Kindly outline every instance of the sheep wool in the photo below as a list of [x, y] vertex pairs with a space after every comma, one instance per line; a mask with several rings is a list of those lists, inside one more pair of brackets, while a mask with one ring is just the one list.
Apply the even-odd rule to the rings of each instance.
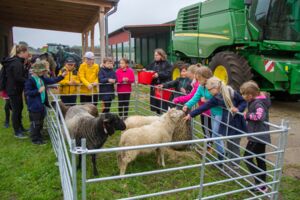
[[[140, 145], [161, 143], [170, 142], [172, 138], [176, 124], [180, 123], [180, 120], [182, 120], [184, 115], [184, 111], [173, 109], [171, 109], [160, 118], [149, 125], [146, 125], [141, 127], [128, 129], [121, 135], [119, 146], [133, 146]], [[160, 147], [162, 148], [143, 149], [137, 150], [123, 151], [118, 154], [118, 163], [121, 175], [125, 174], [126, 170], [128, 164], [134, 160], [140, 154], [145, 153], [149, 153], [155, 151], [157, 152], [157, 161], [159, 165], [165, 166], [164, 157], [164, 153], [168, 147]]]

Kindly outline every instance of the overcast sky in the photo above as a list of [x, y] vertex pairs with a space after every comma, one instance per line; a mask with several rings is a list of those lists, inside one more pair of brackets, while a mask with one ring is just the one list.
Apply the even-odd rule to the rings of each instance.
[[[196, 3], [202, 0], [120, 0], [118, 5], [118, 9], [116, 13], [109, 17], [109, 33], [125, 25], [153, 24], [164, 23], [175, 19], [180, 8]], [[49, 31], [37, 29], [32, 29], [15, 27], [13, 30], [14, 36], [14, 42], [17, 43], [20, 41], [26, 41], [30, 46], [37, 47], [41, 47], [47, 43], [58, 43], [70, 45], [81, 45], [81, 34], [77, 33], [73, 33], [53, 31]], [[99, 35], [98, 24], [96, 24], [95, 33], [95, 44], [99, 46]]]

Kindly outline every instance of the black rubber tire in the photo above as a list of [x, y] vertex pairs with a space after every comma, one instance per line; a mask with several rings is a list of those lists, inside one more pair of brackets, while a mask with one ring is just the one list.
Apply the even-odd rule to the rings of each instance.
[[174, 75], [175, 71], [179, 70], [180, 71], [181, 66], [185, 64], [185, 62], [181, 61], [176, 61], [173, 66], [172, 71], [172, 80], [174, 80], [179, 77], [174, 77]]
[[233, 52], [225, 51], [224, 52], [220, 52], [218, 53], [214, 56], [209, 64], [210, 69], [214, 72], [217, 66], [222, 65], [225, 67], [228, 75], [228, 85], [229, 85], [234, 89], [238, 91], [239, 91], [240, 86], [245, 82], [250, 80], [254, 77], [251, 71], [251, 67], [249, 65], [247, 60], [243, 57]]

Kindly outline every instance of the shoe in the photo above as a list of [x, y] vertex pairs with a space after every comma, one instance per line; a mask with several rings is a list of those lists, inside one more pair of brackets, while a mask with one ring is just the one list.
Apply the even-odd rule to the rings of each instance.
[[5, 122], [4, 125], [5, 128], [9, 128], [9, 122]]
[[30, 129], [25, 129], [23, 126], [23, 124], [20, 128], [21, 131], [24, 132], [28, 132], [29, 130]]
[[25, 139], [29, 137], [25, 135], [24, 136], [23, 132], [19, 131], [15, 133], [15, 137], [19, 139]]
[[47, 144], [43, 141], [32, 141], [33, 144], [38, 145], [45, 145]]
[[268, 187], [264, 186], [260, 186], [262, 187], [257, 187], [250, 190], [253, 192], [261, 192], [266, 193], [268, 191]]

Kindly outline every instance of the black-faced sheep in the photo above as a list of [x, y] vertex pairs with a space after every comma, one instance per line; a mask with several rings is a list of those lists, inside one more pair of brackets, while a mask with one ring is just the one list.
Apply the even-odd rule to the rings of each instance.
[[[124, 122], [118, 115], [110, 113], [101, 114], [100, 116], [96, 117], [92, 116], [86, 109], [81, 106], [73, 106], [68, 109], [65, 118], [66, 124], [70, 134], [71, 138], [76, 140], [76, 145], [80, 147], [81, 139], [86, 137], [86, 145], [88, 149], [97, 149], [101, 148], [107, 139], [110, 135], [114, 134], [115, 130], [125, 130], [126, 126]], [[96, 155], [92, 155], [93, 171], [94, 176], [98, 176], [98, 172], [96, 166]], [[81, 159], [79, 159], [78, 167], [80, 165]]]
[[[128, 129], [122, 133], [120, 141], [119, 146], [131, 146], [160, 143], [171, 142], [173, 133], [177, 123], [181, 123], [180, 121], [183, 119], [184, 113], [182, 110], [171, 109], [158, 120], [149, 125], [141, 126], [143, 127]], [[123, 151], [118, 154], [118, 163], [121, 175], [125, 174], [126, 170], [128, 164], [136, 158], [139, 154], [144, 153], [149, 153], [155, 151], [157, 152], [157, 161], [159, 165], [165, 166], [164, 157], [164, 153], [167, 147], [163, 147], [159, 148], [145, 149], [135, 150]]]

